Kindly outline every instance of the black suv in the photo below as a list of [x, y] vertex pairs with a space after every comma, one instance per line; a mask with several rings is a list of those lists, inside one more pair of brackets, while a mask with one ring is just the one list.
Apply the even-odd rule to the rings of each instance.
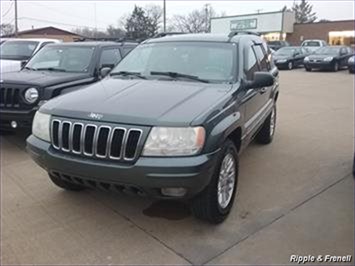
[[134, 43], [96, 42], [76, 42], [78, 43], [52, 44], [48, 45], [43, 48], [28, 61], [23, 67], [21, 71], [6, 73], [2, 74], [0, 82], [0, 129], [12, 129], [20, 127], [30, 127], [35, 113], [42, 104], [52, 98], [84, 87], [99, 80], [105, 75], [131, 50], [138, 45]]
[[167, 199], [190, 199], [193, 213], [199, 218], [215, 223], [222, 222], [230, 212], [237, 188], [238, 166], [238, 155], [255, 138], [259, 143], [267, 144], [271, 142], [275, 133], [276, 105], [278, 94], [278, 69], [270, 63], [271, 55], [265, 42], [258, 36], [245, 33], [232, 33], [228, 35], [196, 34], [177, 35], [151, 39], [141, 44], [119, 63], [105, 79], [85, 89], [52, 100], [42, 106], [35, 116], [32, 135], [27, 139], [27, 148], [33, 159], [48, 172], [51, 180], [59, 187], [70, 190], [80, 190], [87, 187], [121, 191]]

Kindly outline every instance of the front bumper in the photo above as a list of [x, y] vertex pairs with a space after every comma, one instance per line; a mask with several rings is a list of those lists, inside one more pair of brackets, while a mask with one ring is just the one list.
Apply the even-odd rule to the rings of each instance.
[[288, 68], [288, 65], [289, 61], [281, 62], [275, 61], [275, 64], [279, 70], [280, 69]]
[[333, 63], [332, 61], [328, 62], [324, 61], [318, 62], [312, 62], [308, 61], [310, 62], [304, 62], [304, 66], [309, 68], [322, 69], [331, 69], [333, 67]]
[[35, 114], [38, 109], [37, 107], [29, 110], [19, 110], [13, 109], [15, 110], [5, 109], [0, 109], [0, 128], [4, 129], [8, 129], [11, 128], [11, 121], [16, 121], [18, 125], [18, 128], [30, 128]]
[[89, 186], [90, 182], [101, 183], [111, 187], [123, 186], [124, 187], [133, 187], [144, 194], [158, 198], [169, 198], [161, 194], [161, 188], [171, 188], [182, 187], [188, 191], [183, 198], [190, 198], [202, 191], [209, 183], [214, 171], [218, 155], [218, 151], [210, 154], [188, 157], [163, 158], [141, 157], [132, 165], [122, 164], [115, 162], [98, 160], [65, 154], [59, 152], [52, 147], [50, 143], [41, 140], [32, 135], [27, 140], [27, 150], [36, 163], [46, 170], [47, 172], [66, 177], [69, 176], [69, 180], [81, 180], [80, 183]]

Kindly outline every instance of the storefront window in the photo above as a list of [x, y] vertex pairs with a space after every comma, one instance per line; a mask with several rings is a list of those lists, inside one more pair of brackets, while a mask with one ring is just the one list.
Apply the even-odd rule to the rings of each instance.
[[354, 46], [355, 44], [355, 31], [333, 31], [329, 32], [329, 43], [332, 45], [345, 45]]

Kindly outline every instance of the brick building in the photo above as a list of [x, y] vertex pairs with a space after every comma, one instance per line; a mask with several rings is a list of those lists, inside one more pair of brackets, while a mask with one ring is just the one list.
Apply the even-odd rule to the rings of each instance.
[[[28, 30], [18, 32], [18, 38], [45, 38], [62, 40], [64, 42], [71, 42], [81, 38], [83, 37], [79, 35], [65, 30], [50, 26], [46, 27]], [[14, 37], [14, 34], [13, 34], [5, 36], [0, 36], [6, 38], [10, 38]]]
[[324, 40], [331, 45], [342, 44], [355, 46], [354, 40], [355, 34], [354, 24], [355, 22], [354, 20], [344, 20], [342, 21], [338, 21], [320, 22], [314, 23], [294, 24], [294, 29], [292, 33], [287, 34], [286, 40], [295, 45], [300, 45], [304, 39], [319, 39]]

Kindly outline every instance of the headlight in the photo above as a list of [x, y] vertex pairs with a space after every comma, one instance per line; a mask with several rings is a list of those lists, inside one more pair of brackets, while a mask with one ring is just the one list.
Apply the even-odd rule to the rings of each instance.
[[34, 117], [33, 123], [32, 126], [32, 134], [37, 137], [45, 141], [50, 142], [50, 115], [42, 113], [38, 111], [37, 111]]
[[36, 102], [39, 96], [39, 93], [37, 89], [35, 88], [30, 88], [25, 91], [24, 97], [27, 102], [27, 103], [32, 104]]
[[348, 61], [350, 63], [354, 63], [354, 57], [350, 57]]
[[323, 59], [324, 61], [329, 62], [333, 60], [333, 57], [327, 57]]
[[309, 57], [308, 56], [304, 58], [304, 61], [309, 61]]
[[143, 156], [182, 156], [193, 155], [201, 151], [205, 141], [205, 131], [203, 127], [175, 128], [177, 127], [153, 127], [145, 144], [143, 152]]
[[284, 63], [288, 61], [285, 59], [280, 59], [276, 61], [279, 63]]

